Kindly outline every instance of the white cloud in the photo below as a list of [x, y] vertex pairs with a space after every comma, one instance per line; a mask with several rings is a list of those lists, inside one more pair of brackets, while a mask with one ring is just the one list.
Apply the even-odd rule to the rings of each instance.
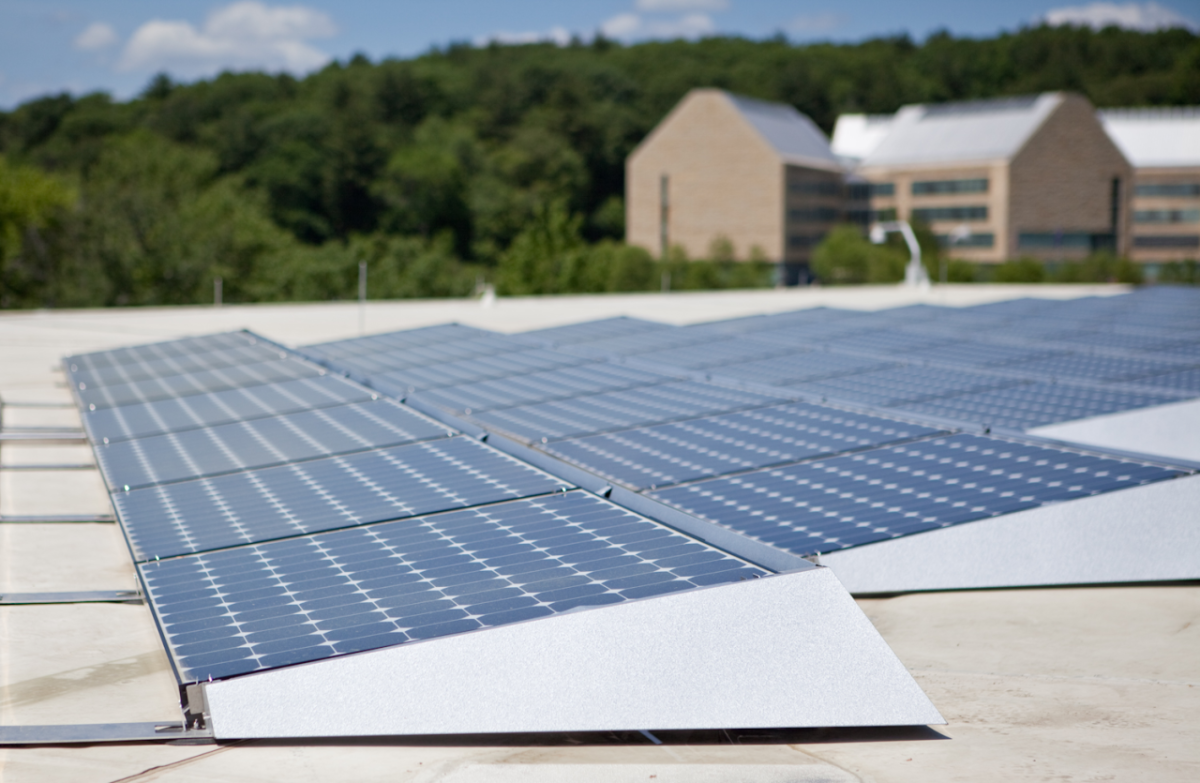
[[836, 14], [828, 12], [818, 14], [795, 17], [785, 25], [790, 30], [797, 33], [818, 33], [832, 31], [841, 25], [841, 19]]
[[215, 10], [199, 30], [187, 21], [154, 19], [145, 23], [135, 31], [125, 48], [118, 67], [122, 70], [170, 71], [178, 75], [195, 76], [223, 70], [258, 69], [304, 73], [324, 65], [331, 57], [307, 43], [309, 39], [329, 37], [337, 33], [337, 27], [325, 13], [301, 6], [268, 6], [256, 0], [245, 0]]
[[649, 12], [674, 12], [697, 11], [720, 11], [728, 8], [728, 0], [636, 0], [635, 7], [638, 11]]
[[75, 38], [73, 44], [76, 49], [87, 51], [96, 51], [105, 49], [117, 43], [118, 37], [114, 29], [108, 24], [101, 22], [93, 22]]
[[478, 46], [485, 46], [493, 42], [503, 44], [514, 45], [544, 42], [552, 42], [560, 46], [566, 46], [571, 40], [571, 33], [563, 27], [556, 26], [545, 32], [528, 31], [524, 32], [516, 32], [500, 31], [476, 38], [474, 42]]
[[1102, 2], [1097, 2], [1086, 5], [1065, 7], [1049, 10], [1040, 20], [1051, 26], [1069, 25], [1084, 26], [1101, 29], [1107, 26], [1115, 26], [1128, 29], [1149, 31], [1181, 27], [1194, 30], [1200, 29], [1200, 25], [1172, 9], [1155, 2], [1122, 4]]
[[609, 19], [601, 25], [601, 32], [606, 36], [612, 38], [657, 38], [661, 39], [694, 38], [710, 34], [716, 31], [716, 25], [707, 14], [689, 14], [671, 19], [647, 19], [637, 14], [623, 13]]

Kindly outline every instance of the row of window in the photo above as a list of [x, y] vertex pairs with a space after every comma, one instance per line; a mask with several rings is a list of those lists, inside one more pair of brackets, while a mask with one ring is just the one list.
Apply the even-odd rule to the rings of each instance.
[[788, 221], [794, 223], [823, 223], [834, 222], [840, 219], [842, 212], [836, 208], [824, 207], [817, 208], [801, 209], [794, 209], [788, 210]]
[[929, 181], [914, 181], [911, 186], [912, 195], [933, 195], [971, 193], [986, 193], [988, 189], [988, 178], [983, 178]]
[[1178, 197], [1183, 198], [1200, 197], [1200, 183], [1161, 183], [1159, 184], [1140, 184], [1135, 187], [1135, 195], [1143, 197]]
[[1200, 235], [1177, 235], [1173, 236], [1134, 236], [1133, 241], [1133, 247], [1151, 249], [1195, 249], [1200, 248]]
[[1162, 210], [1139, 210], [1134, 212], [1134, 223], [1163, 224], [1200, 223], [1200, 209], [1184, 210], [1175, 210], [1166, 209]]
[[994, 247], [995, 238], [993, 233], [973, 233], [965, 237], [953, 237], [949, 235], [936, 235], [936, 239], [941, 246], [955, 248], [989, 248]]
[[788, 192], [795, 195], [818, 196], [841, 196], [843, 192], [843, 186], [841, 182], [828, 180], [820, 181], [797, 181], [788, 183]]
[[940, 221], [982, 221], [988, 219], [988, 206], [947, 206], [946, 207], [918, 208], [912, 210], [912, 217], [916, 220], [927, 222]]
[[1100, 250], [1112, 250], [1115, 246], [1115, 239], [1111, 233], [1072, 232], [1023, 232], [1018, 235], [1018, 247], [1022, 249], [1067, 249], [1095, 251]]

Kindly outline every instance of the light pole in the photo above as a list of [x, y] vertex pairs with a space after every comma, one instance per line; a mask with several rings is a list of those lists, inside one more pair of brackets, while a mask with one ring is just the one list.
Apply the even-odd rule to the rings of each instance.
[[[948, 236], [950, 247], [953, 247], [966, 240], [973, 234], [968, 224], [963, 223], [952, 230]], [[940, 263], [940, 280], [943, 285], [947, 282], [947, 262], [943, 253]]]
[[876, 244], [882, 244], [886, 239], [887, 234], [893, 232], [899, 232], [903, 237], [910, 251], [910, 260], [906, 267], [904, 284], [908, 287], [928, 288], [930, 284], [929, 277], [921, 262], [921, 252], [919, 244], [911, 227], [907, 221], [888, 221], [874, 224], [870, 231], [870, 240]]

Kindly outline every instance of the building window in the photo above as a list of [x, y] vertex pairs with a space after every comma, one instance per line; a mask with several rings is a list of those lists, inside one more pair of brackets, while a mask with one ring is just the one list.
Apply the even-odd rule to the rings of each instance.
[[870, 198], [872, 191], [872, 186], [868, 183], [849, 183], [846, 187], [847, 199], [854, 201], [865, 201]]
[[1135, 186], [1135, 195], [1141, 197], [1157, 197], [1190, 198], [1200, 197], [1200, 183], [1161, 183], [1159, 184], [1143, 184]]
[[878, 197], [889, 197], [894, 196], [894, 183], [870, 183], [869, 186], [871, 196]]
[[825, 233], [813, 235], [790, 235], [788, 238], [788, 247], [792, 249], [805, 249], [817, 246], [825, 237]]
[[1200, 208], [1191, 210], [1139, 210], [1134, 212], [1134, 222], [1146, 224], [1165, 224], [1196, 223], [1200, 222]]
[[840, 216], [839, 210], [833, 208], [823, 207], [818, 208], [802, 209], [794, 209], [788, 210], [788, 221], [794, 223], [825, 223], [837, 221]]
[[836, 181], [801, 181], [788, 183], [788, 189], [789, 193], [797, 195], [816, 196], [840, 196], [842, 192], [841, 183]]
[[955, 239], [948, 235], [936, 235], [937, 240], [941, 246], [951, 248], [990, 248], [994, 246], [994, 234], [990, 233], [973, 233], [963, 238]]
[[871, 211], [872, 219], [879, 222], [895, 221], [897, 218], [897, 210], [894, 208], [888, 208], [884, 209]]
[[1021, 232], [1018, 237], [1018, 247], [1022, 249], [1063, 249], [1086, 250], [1109, 250], [1115, 245], [1113, 234], [1107, 233], [1075, 232], [1063, 232]]
[[949, 206], [943, 207], [912, 209], [912, 219], [925, 222], [944, 221], [976, 221], [988, 219], [988, 206]]
[[1133, 243], [1136, 248], [1157, 249], [1195, 249], [1200, 248], [1200, 235], [1177, 235], [1173, 236], [1135, 236]]
[[940, 180], [934, 181], [916, 181], [912, 183], [911, 189], [912, 195], [934, 195], [972, 193], [986, 193], [988, 189], [988, 178], [974, 178], [972, 179]]

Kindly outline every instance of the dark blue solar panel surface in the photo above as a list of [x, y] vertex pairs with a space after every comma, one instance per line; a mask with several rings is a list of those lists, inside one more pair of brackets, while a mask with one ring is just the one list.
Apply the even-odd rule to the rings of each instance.
[[362, 355], [346, 357], [337, 362], [338, 367], [362, 375], [370, 375], [374, 373], [401, 370], [459, 360], [527, 350], [531, 347], [527, 340], [503, 335], [490, 335], [467, 340], [450, 341], [401, 349], [376, 352]]
[[208, 478], [113, 493], [113, 501], [139, 561], [239, 545], [553, 492], [565, 483], [469, 438], [456, 437]]
[[1200, 367], [1193, 367], [1159, 375], [1138, 377], [1127, 382], [1128, 384], [1146, 388], [1180, 393], [1189, 396], [1200, 396]]
[[982, 424], [987, 426], [1022, 430], [1059, 422], [1074, 420], [1177, 401], [1179, 397], [1123, 387], [1094, 387], [1063, 384], [1035, 383], [979, 393], [933, 399], [923, 402], [895, 406], [894, 410]]
[[653, 496], [696, 515], [766, 543], [800, 555], [826, 552], [1075, 498], [1172, 478], [1181, 472], [1147, 464], [979, 436], [960, 434], [723, 478], [710, 479], [656, 491]]
[[1066, 354], [1066, 350], [1042, 347], [1037, 347], [990, 343], [979, 341], [962, 341], [954, 343], [938, 345], [934, 347], [906, 353], [903, 358], [907, 361], [959, 366], [969, 368], [983, 368], [1002, 367], [1014, 363], [1035, 361]]
[[474, 420], [530, 441], [548, 440], [688, 418], [743, 408], [756, 407], [786, 401], [785, 397], [731, 389], [696, 382], [679, 382], [564, 400], [490, 411], [473, 416]]
[[668, 324], [627, 317], [617, 317], [525, 332], [521, 334], [547, 345], [569, 345], [639, 333], [646, 333], [661, 330], [670, 330], [675, 328]]
[[76, 385], [79, 398], [87, 409], [120, 406], [198, 394], [322, 375], [325, 371], [307, 362], [288, 358], [241, 365], [234, 365], [186, 374], [146, 379], [129, 383], [91, 388], [84, 381]]
[[91, 439], [97, 443], [102, 443], [197, 428], [345, 403], [366, 401], [378, 396], [361, 386], [330, 375], [325, 375], [229, 390], [83, 412], [82, 419]]
[[821, 351], [794, 352], [764, 360], [731, 364], [711, 369], [710, 374], [713, 378], [726, 378], [734, 381], [773, 385], [782, 385], [881, 369], [896, 366], [894, 362], [879, 358], [830, 353]]
[[325, 359], [334, 360], [353, 356], [398, 350], [441, 343], [469, 340], [495, 335], [497, 333], [458, 324], [447, 324], [402, 331], [341, 340], [309, 346], [305, 348], [305, 352]]
[[110, 489], [145, 486], [362, 450], [448, 436], [451, 430], [404, 406], [386, 399], [312, 410], [106, 444], [98, 444], [94, 451]]
[[421, 367], [378, 373], [371, 376], [372, 387], [402, 396], [415, 391], [475, 382], [552, 369], [596, 363], [594, 359], [547, 349], [529, 350], [448, 362]]
[[670, 424], [555, 442], [546, 447], [551, 453], [588, 470], [635, 489], [669, 485], [685, 481], [862, 448], [936, 433], [934, 429], [889, 419], [822, 406], [796, 403], [690, 420]]
[[907, 332], [889, 329], [859, 333], [842, 337], [834, 337], [825, 342], [825, 348], [832, 351], [850, 353], [861, 353], [891, 357], [950, 343], [954, 340], [950, 336], [924, 334], [917, 332]]
[[[80, 369], [70, 372], [75, 385], [83, 383], [90, 388], [117, 385], [153, 378], [192, 373], [235, 365], [254, 363], [287, 357], [286, 352], [268, 344], [259, 342], [199, 353], [142, 359], [118, 364], [101, 366], [93, 369]], [[73, 362], [67, 367], [78, 367], [78, 362]]]
[[755, 340], [751, 338], [715, 339], [707, 340], [700, 344], [643, 353], [632, 356], [631, 360], [643, 366], [663, 366], [687, 369], [700, 369], [726, 366], [735, 363], [742, 363], [757, 359], [780, 356], [790, 353], [789, 349], [776, 343]]
[[1019, 385], [1019, 380], [993, 375], [976, 374], [968, 371], [916, 365], [909, 365], [810, 382], [789, 384], [789, 388], [811, 395], [883, 406], [887, 406], [950, 395]]
[[564, 346], [562, 350], [588, 356], [599, 357], [612, 357], [631, 356], [716, 341], [726, 336], [709, 327], [701, 326], [677, 327], [643, 332]]
[[1128, 357], [1119, 357], [1089, 354], [1074, 354], [1027, 362], [1009, 364], [1003, 369], [1007, 372], [1028, 377], [1067, 378], [1101, 381], [1117, 381], [1134, 379], [1139, 377], [1160, 374], [1182, 368], [1176, 363]]
[[658, 372], [604, 362], [598, 362], [578, 366], [429, 390], [415, 393], [413, 398], [428, 402], [450, 411], [467, 413], [649, 385], [675, 380], [672, 376]]
[[762, 570], [591, 495], [573, 492], [543, 497], [141, 565], [141, 571], [182, 681], [193, 682], [529, 620], [587, 606], [599, 606], [766, 575]]
[[67, 357], [66, 362], [68, 372], [94, 371], [100, 368], [124, 365], [136, 365], [169, 357], [179, 357], [253, 345], [259, 342], [255, 337], [244, 332], [231, 332], [204, 336], [178, 339], [159, 343], [115, 349]]

